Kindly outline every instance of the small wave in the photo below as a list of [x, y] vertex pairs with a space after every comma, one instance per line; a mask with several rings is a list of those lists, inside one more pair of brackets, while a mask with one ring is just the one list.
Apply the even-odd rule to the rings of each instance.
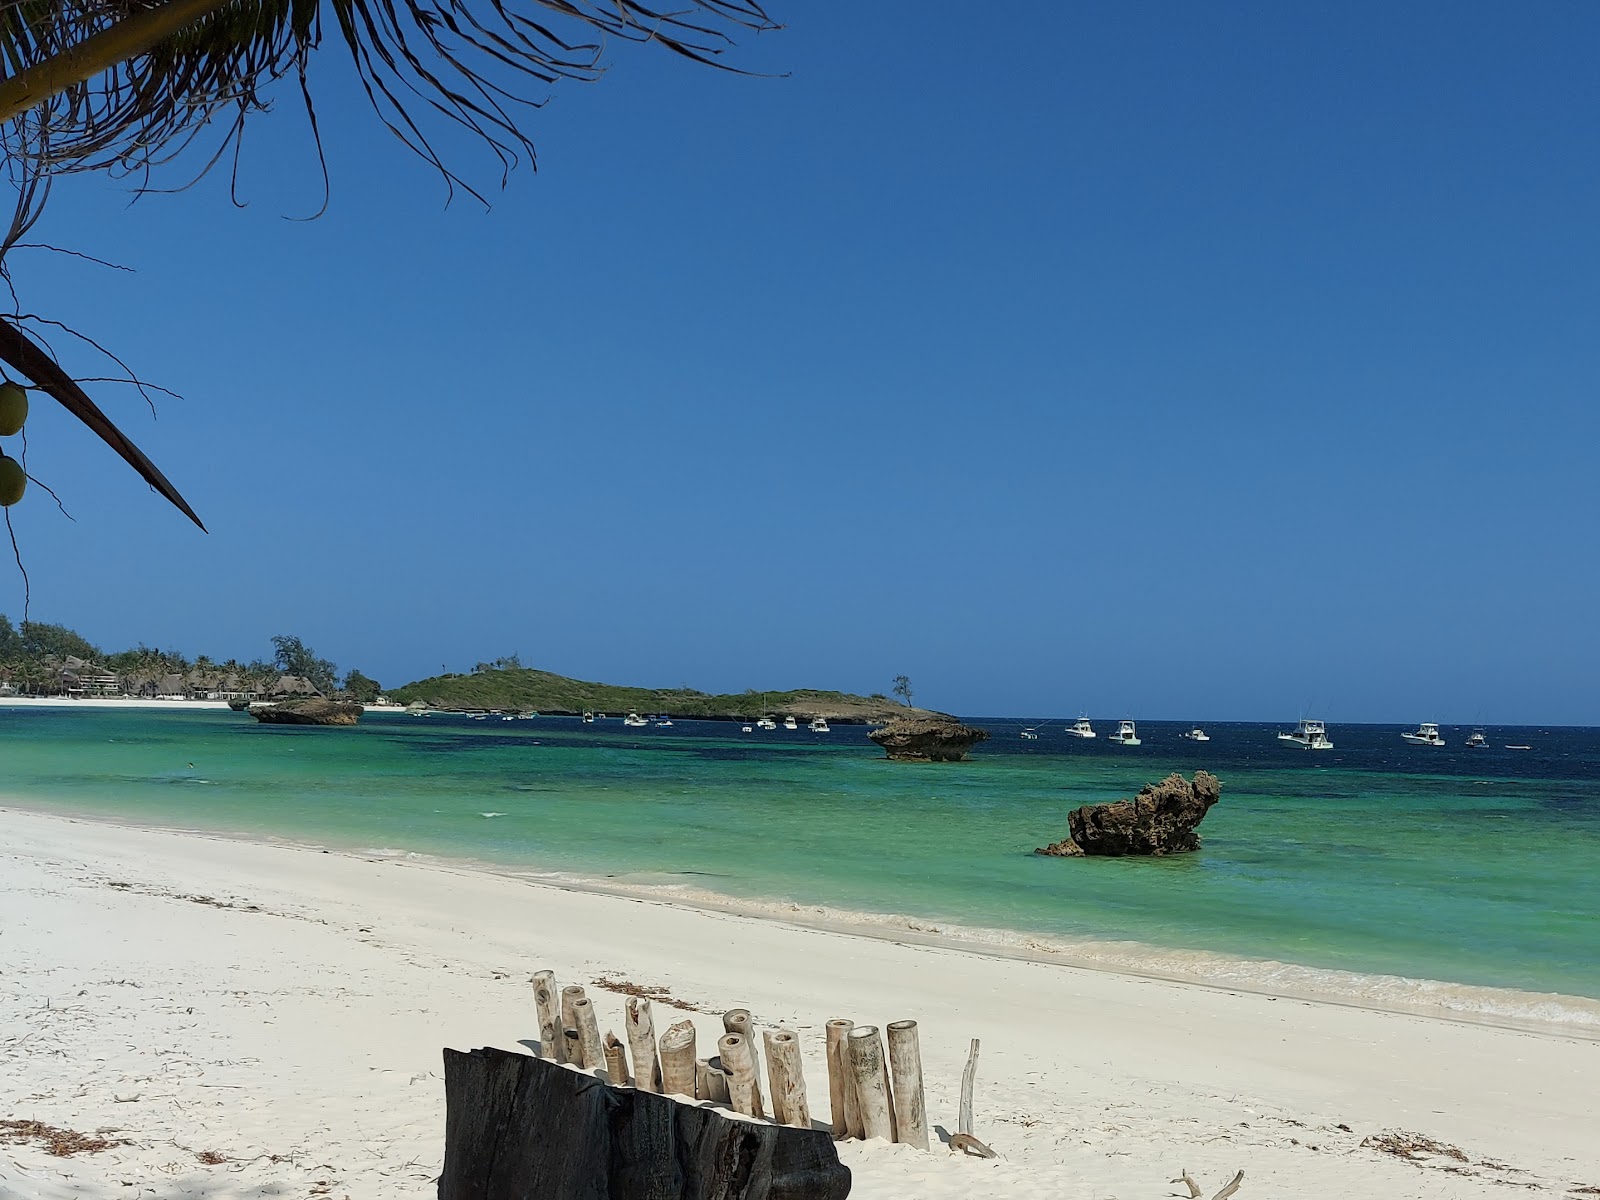
[[480, 814], [480, 816], [486, 819], [492, 819], [506, 816], [508, 814], [501, 812], [485, 812]]
[[1156, 978], [1245, 992], [1545, 1030], [1555, 1026], [1581, 1036], [1600, 1037], [1600, 999], [1294, 964], [1273, 960], [1242, 958], [1210, 951], [1177, 949], [1136, 942], [1050, 936], [996, 928], [969, 926], [903, 914], [882, 914], [787, 901], [735, 897], [686, 882], [645, 882], [642, 878], [597, 880], [564, 872], [517, 872], [525, 878], [586, 890], [618, 893], [786, 922], [835, 932], [896, 939], [996, 955]]

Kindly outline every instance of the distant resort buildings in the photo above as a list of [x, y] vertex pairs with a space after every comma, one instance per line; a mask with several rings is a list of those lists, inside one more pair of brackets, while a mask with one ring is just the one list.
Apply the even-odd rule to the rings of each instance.
[[0, 697], [49, 697], [92, 699], [132, 699], [217, 702], [319, 698], [325, 695], [309, 678], [286, 674], [262, 677], [247, 677], [234, 672], [196, 667], [182, 673], [147, 669], [118, 673], [104, 665], [74, 656], [34, 663], [0, 665]]

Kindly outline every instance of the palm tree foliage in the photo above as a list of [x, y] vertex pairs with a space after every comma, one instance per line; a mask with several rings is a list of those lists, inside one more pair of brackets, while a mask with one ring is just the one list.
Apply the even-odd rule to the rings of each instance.
[[[478, 195], [445, 161], [425, 130], [442, 121], [474, 133], [495, 153], [504, 177], [521, 157], [534, 163], [534, 146], [518, 120], [560, 80], [596, 80], [609, 41], [654, 43], [696, 62], [716, 65], [736, 32], [776, 29], [760, 0], [684, 0], [669, 11], [635, 0], [0, 0], [0, 151], [18, 203], [0, 244], [0, 280], [10, 283], [4, 257], [37, 221], [56, 176], [101, 169], [147, 183], [151, 173], [199, 145], [201, 174], [239, 148], [247, 120], [267, 109], [279, 83], [289, 79], [298, 90], [316, 137], [316, 115], [306, 69], [327, 28], [337, 32], [381, 121], [448, 182]], [[180, 494], [22, 327], [30, 320], [21, 311], [0, 319], [0, 360], [75, 413], [161, 493], [199, 524]]]

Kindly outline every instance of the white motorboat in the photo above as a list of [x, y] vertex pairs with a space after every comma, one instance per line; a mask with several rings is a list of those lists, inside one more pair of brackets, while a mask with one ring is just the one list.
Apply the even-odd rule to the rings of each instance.
[[825, 718], [821, 716], [817, 716], [809, 723], [809, 729], [815, 733], [827, 733], [831, 731], [829, 726]]
[[795, 716], [791, 714], [785, 717], [783, 725], [786, 730], [798, 730], [798, 725], [797, 720]]
[[1212, 739], [1201, 728], [1195, 727], [1188, 732], [1180, 735], [1183, 739], [1199, 742], [1207, 742]]
[[1020, 731], [1019, 737], [1024, 740], [1038, 740], [1038, 734], [1034, 727], [1028, 727]]
[[1400, 735], [1403, 741], [1412, 744], [1435, 746], [1442, 746], [1446, 744], [1439, 732], [1437, 724], [1433, 723], [1421, 723], [1416, 731], [1403, 733]]
[[1466, 739], [1465, 744], [1468, 748], [1486, 748], [1488, 744], [1484, 730], [1479, 729], [1473, 731], [1470, 736]]
[[753, 732], [753, 726], [747, 724], [742, 726], [742, 733], [749, 733]]
[[1327, 750], [1333, 748], [1333, 743], [1327, 738], [1323, 722], [1309, 719], [1302, 719], [1297, 725], [1294, 731], [1289, 733], [1281, 733], [1277, 735], [1279, 741], [1309, 750]]
[[595, 719], [595, 716], [593, 712], [587, 710], [582, 713], [582, 723], [587, 724], [593, 723]]
[[646, 727], [648, 723], [647, 719], [634, 712], [630, 712], [623, 720], [624, 725], [630, 727]]
[[1097, 736], [1087, 716], [1081, 716], [1076, 722], [1064, 730], [1067, 734], [1081, 738], [1093, 739]]
[[1125, 746], [1138, 746], [1142, 744], [1136, 733], [1135, 723], [1131, 720], [1121, 720], [1117, 732], [1109, 738], [1113, 743]]
[[663, 727], [672, 727], [673, 723], [670, 718], [671, 717], [663, 716], [655, 722], [658, 728]]
[[777, 724], [772, 718], [764, 716], [755, 722], [756, 728], [764, 730], [776, 730]]

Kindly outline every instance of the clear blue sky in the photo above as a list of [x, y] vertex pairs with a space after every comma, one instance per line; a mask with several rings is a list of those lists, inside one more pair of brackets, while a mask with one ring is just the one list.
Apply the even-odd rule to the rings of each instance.
[[[599, 85], [563, 85], [529, 123], [542, 157], [483, 208], [457, 201], [376, 122], [331, 44], [313, 76], [333, 180], [328, 215], [295, 223], [321, 201], [316, 163], [294, 93], [249, 132], [235, 209], [223, 170], [193, 191], [129, 203], [125, 184], [84, 176], [59, 185], [42, 236], [137, 268], [128, 275], [39, 254], [14, 263], [25, 305], [90, 331], [183, 400], [164, 399], [156, 422], [124, 388], [95, 391], [208, 520], [203, 537], [47, 401], [35, 406], [29, 466], [64, 495], [75, 525], [35, 492], [16, 513], [38, 618], [69, 623], [100, 643], [255, 656], [281, 631], [390, 684], [514, 651], [541, 668], [622, 683], [886, 690], [905, 671], [921, 703], [965, 713], [1292, 719], [1308, 706], [1330, 720], [1600, 723], [1596, 625], [1600, 337], [1600, 7], [1589, 4], [1040, 3], [989, 10], [966, 4], [773, 0], [787, 30], [745, 44], [738, 61], [790, 78], [744, 79], [624, 47]], [[446, 138], [451, 159], [488, 187], [497, 181], [481, 151]], [[20, 617], [21, 580], [6, 572], [0, 609]]]

